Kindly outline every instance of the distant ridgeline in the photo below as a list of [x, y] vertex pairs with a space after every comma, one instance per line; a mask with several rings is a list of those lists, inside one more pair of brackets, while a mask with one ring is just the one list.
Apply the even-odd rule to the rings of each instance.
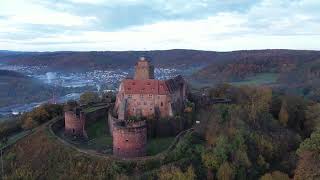
[[[260, 50], [238, 51], [226, 52], [204, 51], [175, 49], [177, 50], [136, 51], [103, 51], [81, 52], [64, 52], [16, 53], [0, 52], [0, 58], [1, 62], [18, 65], [29, 65], [46, 66], [49, 68], [59, 70], [84, 70], [95, 69], [118, 68], [131, 68], [135, 63], [134, 59], [144, 56], [149, 57], [152, 63], [157, 67], [171, 67], [203, 65], [211, 65], [202, 70], [198, 75], [201, 76], [209, 75], [217, 73], [233, 73], [239, 72], [242, 70], [250, 70], [246, 73], [254, 73], [278, 70], [284, 71], [288, 70], [298, 63], [312, 61], [320, 57], [320, 51], [290, 50]], [[234, 64], [229, 67], [228, 64]]]
[[31, 53], [16, 54], [8, 55], [9, 54], [2, 55], [0, 54], [0, 61], [14, 65], [45, 66], [53, 70], [72, 71], [78, 71], [102, 69], [115, 68], [130, 68], [134, 66], [135, 60], [142, 56], [146, 56], [151, 58], [154, 65], [158, 67], [161, 66], [168, 67], [177, 66], [194, 65], [207, 64], [211, 62], [217, 53], [208, 51], [184, 50], [160, 50], [158, 51], [103, 51], [81, 52], [53, 52]]

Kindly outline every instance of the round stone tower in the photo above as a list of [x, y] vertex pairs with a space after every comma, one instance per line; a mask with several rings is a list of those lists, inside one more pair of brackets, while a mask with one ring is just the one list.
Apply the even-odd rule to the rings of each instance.
[[83, 112], [82, 112], [80, 108], [75, 108], [74, 110], [65, 112], [65, 134], [67, 135], [81, 137], [87, 137], [85, 130], [85, 116]]
[[113, 127], [113, 154], [116, 156], [125, 158], [129, 158], [145, 156], [146, 155], [147, 135], [147, 130], [146, 121], [131, 122], [121, 121], [117, 121], [119, 122], [114, 122]]

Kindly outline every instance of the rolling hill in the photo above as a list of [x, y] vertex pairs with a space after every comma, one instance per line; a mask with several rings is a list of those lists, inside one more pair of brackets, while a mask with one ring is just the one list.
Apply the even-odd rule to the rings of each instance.
[[35, 102], [46, 100], [50, 97], [52, 93], [51, 91], [51, 87], [31, 78], [22, 74], [16, 72], [5, 70], [0, 70], [0, 96], [1, 100], [0, 103], [0, 107], [15, 104], [33, 102], [37, 101]]

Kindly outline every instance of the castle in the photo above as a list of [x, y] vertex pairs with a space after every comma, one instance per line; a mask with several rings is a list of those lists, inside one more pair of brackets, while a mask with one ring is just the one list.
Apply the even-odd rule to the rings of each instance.
[[147, 129], [146, 120], [128, 121], [131, 117], [135, 117], [135, 119], [145, 117], [153, 118], [161, 117], [163, 118], [173, 116], [174, 114], [182, 111], [184, 107], [184, 103], [186, 99], [186, 84], [183, 78], [180, 76], [167, 80], [158, 80], [154, 79], [154, 68], [148, 60], [143, 57], [135, 64], [135, 72], [133, 80], [128, 78], [123, 80], [120, 85], [118, 94], [117, 95], [114, 110], [119, 118], [116, 119], [109, 114], [109, 127], [113, 137], [113, 152], [115, 156], [122, 157], [133, 157], [144, 156], [146, 155], [147, 135]]
[[[183, 111], [186, 98], [186, 84], [183, 78], [180, 76], [167, 80], [158, 80], [154, 79], [154, 68], [148, 60], [142, 57], [136, 64], [134, 78], [130, 79], [129, 78], [122, 80], [119, 87], [119, 91], [116, 96], [116, 100], [113, 111], [109, 111], [108, 116], [108, 123], [109, 131], [113, 138], [113, 154], [118, 157], [127, 158], [146, 156], [147, 134], [147, 121], [141, 119], [154, 118], [164, 118], [172, 116]], [[86, 118], [83, 112], [78, 108], [65, 111], [65, 134], [75, 136], [84, 137], [88, 138], [85, 130]]]
[[184, 79], [180, 76], [167, 80], [158, 80], [154, 79], [154, 68], [147, 59], [143, 57], [135, 64], [135, 73], [133, 79], [125, 79], [121, 82], [118, 93], [116, 98], [115, 109], [118, 115], [118, 119], [124, 120], [132, 116], [137, 117], [166, 117], [173, 116], [176, 112], [180, 112], [184, 106], [184, 102], [186, 98], [186, 85]]

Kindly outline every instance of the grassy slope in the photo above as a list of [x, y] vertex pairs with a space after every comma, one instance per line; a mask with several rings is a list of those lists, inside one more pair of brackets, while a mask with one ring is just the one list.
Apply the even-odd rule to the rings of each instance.
[[87, 147], [85, 148], [101, 150], [106, 149], [110, 149], [111, 146], [112, 148], [112, 137], [108, 134], [106, 132], [106, 126], [107, 128], [106, 120], [104, 119], [100, 119], [102, 120], [99, 120], [89, 126], [88, 127], [86, 131], [87, 131], [88, 136], [90, 139]]
[[90, 138], [91, 139], [92, 139], [102, 136], [106, 134], [106, 126], [107, 128], [106, 120], [104, 119], [100, 119], [102, 120], [99, 120], [87, 127], [87, 133]]
[[[106, 158], [91, 156], [77, 151], [68, 146], [65, 145], [58, 141], [55, 136], [50, 133], [47, 128], [43, 127], [32, 134], [26, 137], [7, 149], [4, 154], [5, 174], [7, 178], [18, 179], [112, 179], [116, 177], [120, 174], [125, 174], [131, 176], [138, 176], [147, 172], [157, 170], [160, 166], [160, 161], [152, 159], [132, 162], [133, 161], [121, 161], [106, 157]], [[162, 140], [156, 140], [153, 143], [165, 142]]]
[[[90, 125], [87, 129], [87, 133], [90, 139], [89, 143], [87, 148], [99, 149], [103, 149], [112, 145], [112, 138], [110, 135], [106, 134], [106, 121], [102, 119], [102, 120], [97, 121], [93, 124]], [[165, 150], [170, 146], [174, 139], [174, 137], [166, 137], [162, 138], [148, 139], [147, 150], [147, 155], [155, 155]]]
[[96, 170], [107, 169], [107, 164], [98, 159], [90, 158], [91, 164], [83, 163], [89, 160], [88, 158], [67, 147], [64, 146], [53, 138], [44, 128], [32, 135], [19, 142], [10, 148], [5, 157], [5, 165], [6, 175], [13, 178], [37, 178], [50, 177], [53, 179], [58, 178], [74, 178], [78, 176], [83, 177], [89, 177], [93, 175], [98, 175], [103, 172], [98, 172]]

